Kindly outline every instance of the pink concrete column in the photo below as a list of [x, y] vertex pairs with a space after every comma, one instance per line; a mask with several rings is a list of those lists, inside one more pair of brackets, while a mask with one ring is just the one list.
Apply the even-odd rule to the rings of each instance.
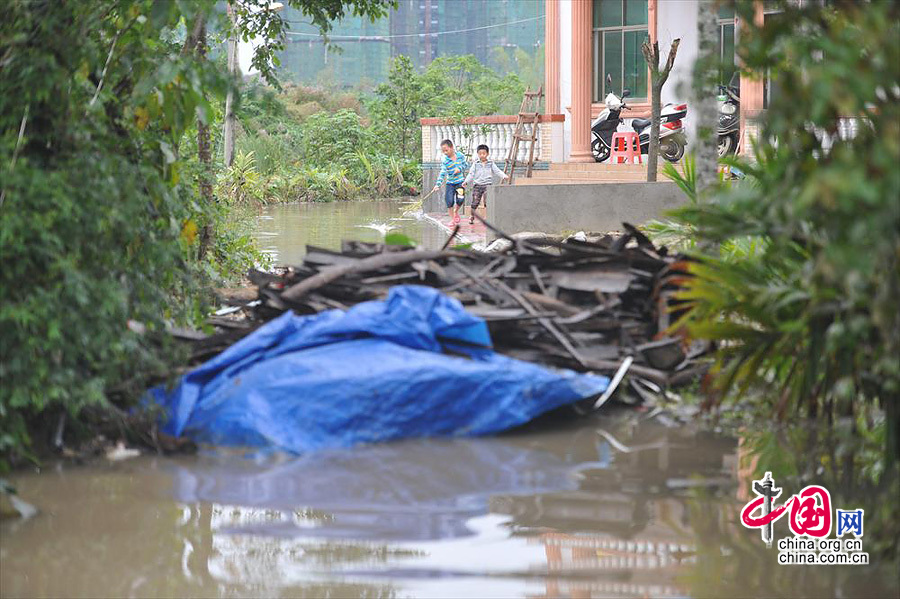
[[560, 13], [559, 0], [546, 0], [545, 31], [545, 112], [549, 114], [560, 114], [560, 21]]
[[[753, 138], [757, 132], [754, 123], [764, 108], [764, 82], [760, 74], [747, 74], [742, 72], [740, 79], [741, 98], [740, 123], [741, 153], [746, 154], [752, 150]], [[754, 22], [755, 26], [763, 26], [765, 18], [763, 1], [755, 0]], [[743, 25], [740, 18], [736, 18], [736, 29], [740, 30]]]
[[572, 5], [572, 93], [571, 108], [572, 120], [570, 162], [593, 162], [590, 147], [590, 138], [592, 70], [592, 0], [573, 0]]

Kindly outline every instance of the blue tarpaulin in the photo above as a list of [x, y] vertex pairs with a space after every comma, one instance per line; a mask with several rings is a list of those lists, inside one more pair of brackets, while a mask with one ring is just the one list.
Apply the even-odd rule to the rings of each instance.
[[297, 316], [288, 312], [264, 325], [200, 367], [185, 375], [172, 392], [156, 387], [150, 397], [167, 410], [164, 432], [204, 443], [278, 448], [296, 453], [411, 437], [484, 435], [499, 432], [524, 423], [549, 410], [603, 393], [609, 382], [606, 377], [551, 370], [494, 353], [485, 321], [466, 312], [460, 302], [426, 286], [395, 286], [386, 300], [365, 302], [345, 311], [333, 310], [310, 316]]

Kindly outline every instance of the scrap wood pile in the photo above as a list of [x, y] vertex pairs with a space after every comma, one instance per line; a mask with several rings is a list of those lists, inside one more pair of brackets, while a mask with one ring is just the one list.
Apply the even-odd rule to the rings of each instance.
[[300, 314], [312, 314], [331, 309], [345, 309], [364, 301], [384, 298], [392, 285], [412, 284], [432, 286], [461, 301], [469, 312], [487, 321], [496, 351], [513, 358], [581, 371], [591, 371], [612, 376], [630, 355], [627, 383], [641, 399], [664, 388], [686, 384], [705, 372], [705, 346], [688, 345], [680, 338], [665, 335], [678, 304], [673, 297], [685, 275], [684, 261], [655, 246], [637, 229], [625, 224], [625, 233], [619, 237], [606, 236], [590, 240], [542, 241], [538, 243], [506, 236], [506, 248], [497, 254], [458, 249], [428, 250], [408, 247], [345, 241], [340, 252], [308, 247], [303, 264], [277, 273], [251, 272], [250, 279], [259, 288], [256, 301], [232, 301], [233, 307], [223, 311], [243, 312], [245, 320], [237, 320], [221, 315], [210, 320], [223, 332], [195, 343], [195, 362], [208, 359], [250, 331], [287, 310]]

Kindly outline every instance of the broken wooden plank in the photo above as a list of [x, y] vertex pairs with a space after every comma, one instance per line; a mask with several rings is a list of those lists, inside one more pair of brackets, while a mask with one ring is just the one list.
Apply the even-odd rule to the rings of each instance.
[[328, 267], [324, 269], [317, 274], [302, 281], [285, 290], [282, 295], [285, 299], [294, 300], [301, 298], [305, 294], [345, 275], [368, 272], [405, 265], [422, 260], [431, 260], [456, 254], [456, 252], [425, 250], [409, 250], [377, 254], [350, 264]]
[[562, 288], [588, 292], [621, 293], [627, 291], [635, 278], [633, 274], [626, 270], [597, 267], [577, 270], [552, 270], [546, 271], [552, 282]]
[[325, 266], [342, 265], [356, 263], [363, 259], [362, 257], [353, 256], [348, 253], [335, 252], [327, 249], [321, 248], [315, 246], [307, 245], [304, 260], [304, 265]]
[[[585, 366], [585, 360], [561, 331], [548, 319], [542, 318], [537, 321], [548, 330], [572, 356], [580, 365]], [[512, 289], [502, 281], [499, 280], [495, 281], [489, 281], [500, 287], [528, 311], [532, 314], [536, 314], [537, 310], [520, 294]]]
[[674, 368], [684, 360], [685, 356], [682, 346], [682, 341], [677, 338], [667, 338], [661, 340], [645, 343], [637, 346], [635, 349], [642, 354], [649, 364], [655, 368], [662, 370], [670, 370]]
[[573, 317], [581, 312], [578, 307], [566, 303], [546, 295], [530, 292], [522, 292], [522, 296], [529, 301], [542, 307], [553, 311], [562, 316]]

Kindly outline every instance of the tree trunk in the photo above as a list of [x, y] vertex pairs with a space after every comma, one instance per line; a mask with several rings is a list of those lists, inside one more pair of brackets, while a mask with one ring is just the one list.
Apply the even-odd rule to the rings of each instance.
[[680, 38], [673, 41], [663, 70], [659, 71], [659, 45], [657, 41], [650, 45], [649, 41], [645, 41], [642, 45], [642, 52], [650, 70], [651, 94], [651, 128], [648, 155], [648, 161], [647, 182], [656, 182], [658, 166], [661, 110], [661, 92], [673, 66], [680, 42]]
[[[231, 166], [234, 156], [234, 138], [235, 118], [233, 110], [234, 98], [234, 90], [230, 87], [227, 93], [224, 120], [224, 130], [223, 134], [224, 142], [224, 163], [226, 167]], [[227, 63], [228, 72], [233, 84], [235, 76], [238, 70], [236, 31], [232, 31], [229, 36], [228, 42]], [[231, 26], [234, 27], [234, 19], [232, 3], [228, 1], [227, 10], [231, 22]]]
[[700, 197], [714, 187], [718, 179], [717, 169], [718, 163], [717, 142], [718, 109], [715, 92], [718, 75], [719, 54], [718, 49], [718, 24], [716, 2], [704, 1], [698, 4], [698, 30], [699, 50], [693, 73], [693, 111], [696, 116], [697, 130], [697, 138], [695, 146], [697, 195]]
[[[210, 209], [214, 203], [211, 179], [211, 160], [209, 126], [198, 116], [197, 125], [197, 131], [198, 155], [201, 166], [199, 181], [200, 194], [205, 208]], [[197, 257], [201, 260], [205, 258], [213, 242], [214, 230], [212, 218], [208, 218], [205, 223], [200, 236], [200, 245]], [[207, 39], [205, 19], [200, 25], [195, 49], [198, 60], [206, 60], [207, 52]]]
[[648, 159], [647, 182], [657, 182], [657, 174], [659, 154], [660, 121], [661, 111], [661, 90], [662, 86], [659, 82], [659, 76], [655, 69], [651, 69], [651, 91], [652, 95], [651, 104], [651, 123], [650, 140], [648, 154]]

